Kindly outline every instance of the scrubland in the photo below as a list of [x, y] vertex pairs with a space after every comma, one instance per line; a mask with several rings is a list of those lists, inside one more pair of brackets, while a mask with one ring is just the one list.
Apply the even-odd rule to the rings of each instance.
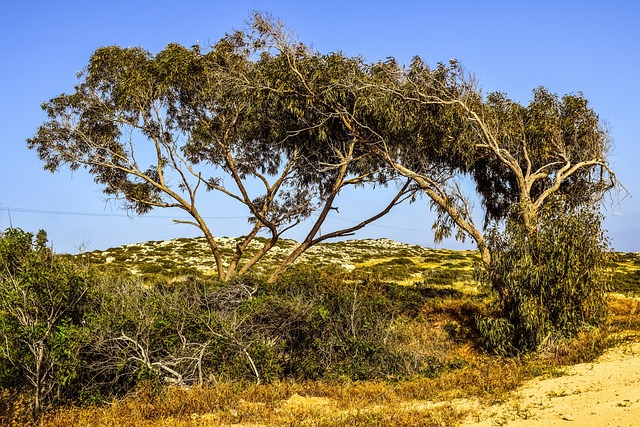
[[[640, 338], [640, 255], [619, 253], [612, 269], [614, 287], [609, 298], [609, 314], [603, 326], [584, 330], [573, 339], [552, 335], [535, 352], [499, 354], [487, 347], [477, 328], [478, 319], [494, 315], [493, 294], [476, 280], [476, 253], [429, 249], [383, 240], [350, 241], [321, 245], [309, 251], [276, 285], [266, 285], [258, 273], [222, 285], [213, 279], [201, 239], [179, 239], [168, 242], [151, 242], [83, 254], [73, 257], [96, 275], [90, 293], [93, 310], [82, 346], [74, 350], [85, 355], [69, 380], [70, 393], [49, 408], [36, 424], [43, 427], [71, 426], [450, 426], [483, 419], [498, 423], [535, 417], [528, 411], [510, 411], [510, 418], [492, 418], [482, 409], [511, 402], [517, 389], [533, 378], [563, 377], [574, 364], [596, 361], [608, 348], [632, 345]], [[1, 425], [21, 425], [31, 422], [29, 394], [5, 388], [0, 396]], [[266, 273], [278, 260], [278, 251], [259, 266]], [[235, 240], [228, 239], [229, 251]]]

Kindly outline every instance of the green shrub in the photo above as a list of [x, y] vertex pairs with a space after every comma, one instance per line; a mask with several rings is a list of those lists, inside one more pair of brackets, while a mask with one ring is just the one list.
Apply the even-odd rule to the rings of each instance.
[[608, 277], [604, 272], [608, 260], [607, 242], [600, 227], [601, 217], [596, 208], [565, 209], [560, 203], [542, 212], [538, 225], [538, 230], [533, 234], [517, 223], [509, 221], [503, 233], [494, 232], [490, 239], [492, 255], [492, 274], [488, 277], [498, 297], [499, 306], [504, 316], [503, 320], [479, 323], [491, 348], [498, 350], [504, 349], [503, 340], [512, 335], [514, 348], [525, 350], [535, 349], [548, 338], [572, 337], [582, 330], [601, 324], [606, 314], [606, 294], [609, 289]]
[[29, 390], [29, 402], [36, 417], [50, 405], [73, 396], [82, 363], [80, 344], [84, 331], [83, 323], [86, 295], [89, 285], [89, 279], [85, 272], [66, 258], [55, 255], [47, 245], [47, 234], [42, 230], [35, 235], [18, 229], [8, 229], [0, 235], [0, 366], [0, 386], [16, 389], [24, 387]]
[[437, 268], [435, 269], [430, 269], [422, 271], [422, 275], [425, 279], [423, 283], [433, 286], [450, 286], [458, 280], [463, 279], [469, 275], [462, 270], [451, 268]]
[[139, 273], [144, 274], [149, 274], [160, 273], [164, 270], [163, 266], [162, 266], [158, 264], [143, 264], [139, 269]]
[[499, 355], [506, 355], [512, 353], [517, 349], [514, 346], [515, 330], [511, 322], [505, 318], [482, 318], [478, 317], [476, 320], [476, 327], [482, 340], [483, 348], [492, 353]]
[[622, 271], [616, 270], [612, 279], [612, 290], [616, 292], [622, 293], [633, 296], [640, 295], [640, 270]]
[[[58, 370], [56, 381], [67, 390], [74, 389], [69, 396], [85, 404], [94, 404], [131, 392], [142, 383], [196, 385], [230, 379], [243, 381], [272, 382], [290, 378], [305, 380], [357, 380], [403, 378], [419, 375], [437, 376], [445, 371], [460, 368], [460, 364], [429, 349], [415, 351], [420, 340], [414, 341], [416, 324], [427, 320], [416, 321], [430, 302], [461, 298], [461, 292], [450, 289], [422, 286], [400, 286], [373, 280], [351, 280], [347, 272], [335, 266], [324, 269], [301, 265], [291, 269], [274, 285], [253, 276], [240, 277], [225, 283], [195, 275], [186, 275], [175, 280], [154, 273], [141, 277], [106, 273], [91, 281], [83, 297], [82, 310], [74, 317], [59, 323], [56, 336], [51, 339], [51, 358]], [[3, 364], [2, 377], [20, 379], [21, 371], [14, 372]], [[466, 332], [465, 325], [455, 332], [459, 340]], [[401, 267], [411, 260], [393, 262]], [[7, 326], [10, 319], [2, 317]]]

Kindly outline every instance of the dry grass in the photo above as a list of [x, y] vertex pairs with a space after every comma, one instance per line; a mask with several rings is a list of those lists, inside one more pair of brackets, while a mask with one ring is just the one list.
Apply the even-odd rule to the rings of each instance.
[[[267, 385], [223, 384], [213, 387], [189, 389], [170, 388], [156, 393], [146, 387], [120, 401], [116, 401], [103, 408], [71, 408], [49, 415], [40, 422], [41, 427], [83, 426], [130, 426], [134, 427], [151, 426], [338, 426], [371, 425], [406, 426], [445, 426], [454, 425], [466, 416], [468, 411], [443, 402], [452, 397], [461, 397], [460, 386], [464, 384], [471, 386], [465, 396], [488, 390], [495, 386], [501, 388], [508, 383], [502, 375], [491, 375], [493, 385], [488, 385], [484, 372], [469, 368], [463, 373], [447, 376], [437, 380], [422, 379], [400, 383], [368, 382], [345, 384], [332, 384], [320, 382], [301, 383], [285, 382]], [[497, 366], [491, 372], [495, 374], [508, 371]]]
[[631, 329], [640, 330], [640, 298], [634, 297], [626, 297], [622, 295], [617, 295], [612, 297], [609, 304], [610, 310], [610, 323], [619, 329]]
[[606, 327], [581, 334], [573, 340], [546, 344], [538, 354], [525, 358], [497, 358], [484, 355], [463, 340], [453, 340], [445, 326], [461, 322], [470, 312], [481, 310], [480, 306], [468, 301], [443, 301], [425, 308], [419, 315], [422, 321], [412, 326], [413, 339], [406, 341], [407, 349], [414, 348], [440, 357], [442, 362], [458, 360], [465, 366], [447, 371], [433, 378], [421, 377], [403, 381], [334, 382], [312, 381], [303, 382], [285, 381], [262, 385], [234, 382], [226, 382], [207, 387], [187, 389], [141, 387], [133, 394], [103, 407], [69, 408], [48, 415], [39, 422], [40, 427], [130, 426], [134, 427], [183, 426], [407, 426], [455, 426], [475, 409], [460, 403], [472, 397], [488, 403], [504, 401], [525, 380], [541, 374], [561, 375], [563, 365], [595, 360], [608, 346], [619, 342], [622, 333], [626, 337], [633, 336], [639, 329], [640, 300], [631, 298], [612, 298], [611, 303], [611, 317]]
[[[405, 343], [406, 349], [434, 356], [430, 359], [437, 367], [433, 377], [423, 376], [401, 381], [328, 382], [324, 381], [295, 382], [291, 380], [260, 385], [236, 382], [225, 382], [202, 388], [154, 388], [149, 385], [140, 388], [133, 394], [102, 407], [68, 408], [46, 416], [39, 422], [40, 427], [93, 426], [281, 426], [452, 426], [465, 418], [471, 409], [454, 403], [456, 399], [478, 398], [489, 401], [501, 401], [529, 375], [518, 359], [501, 359], [484, 355], [467, 342], [452, 339], [445, 328], [464, 312], [463, 303], [456, 308], [451, 302], [443, 301], [440, 305], [420, 313], [421, 321], [406, 332], [414, 337]], [[460, 364], [450, 369], [441, 368], [448, 363]]]
[[453, 426], [468, 414], [469, 409], [454, 404], [452, 400], [473, 397], [494, 401], [502, 399], [525, 379], [523, 368], [517, 361], [480, 357], [473, 364], [435, 379], [423, 378], [399, 382], [368, 381], [342, 384], [321, 382], [296, 383], [288, 381], [266, 385], [255, 385], [235, 383], [225, 383], [210, 387], [188, 389], [172, 388], [155, 391], [148, 386], [125, 398], [100, 408], [69, 408], [47, 416], [40, 421], [40, 427], [130, 426], [134, 427], [181, 426], [362, 426], [378, 425], [393, 426]]

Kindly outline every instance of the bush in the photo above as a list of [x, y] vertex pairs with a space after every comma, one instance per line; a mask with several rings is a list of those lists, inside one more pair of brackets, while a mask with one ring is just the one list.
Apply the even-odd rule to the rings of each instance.
[[[225, 283], [197, 276], [185, 276], [178, 280], [156, 280], [104, 273], [90, 278], [85, 272], [75, 282], [53, 281], [65, 302], [65, 316], [55, 324], [55, 332], [47, 342], [47, 360], [53, 373], [48, 403], [54, 403], [53, 394], [84, 404], [97, 404], [127, 394], [146, 384], [154, 387], [164, 384], [191, 386], [228, 381], [276, 382], [287, 378], [343, 381], [400, 378], [422, 375], [435, 377], [446, 371], [460, 368], [460, 361], [446, 355], [444, 349], [467, 332], [466, 324], [450, 330], [453, 339], [442, 330], [437, 335], [448, 342], [444, 345], [423, 346], [423, 342], [432, 340], [424, 308], [433, 300], [442, 301], [461, 298], [461, 291], [420, 285], [407, 287], [367, 280], [349, 281], [341, 268], [319, 270], [304, 266], [291, 269], [278, 283], [268, 284], [254, 276], [241, 277]], [[18, 385], [25, 383], [26, 368], [2, 362], [1, 385], [19, 393]], [[69, 260], [56, 257], [43, 249], [42, 258], [50, 260], [41, 267], [48, 277], [57, 277], [54, 272], [65, 272], [61, 277], [74, 277], [77, 267], [68, 263], [68, 271], [55, 266]], [[15, 322], [4, 310], [0, 319], [0, 330], [17, 332]], [[20, 246], [21, 238], [7, 248], [22, 253], [40, 252], [36, 244]], [[18, 259], [6, 251], [6, 265], [26, 265]], [[34, 360], [22, 352], [24, 363]]]
[[525, 351], [535, 349], [546, 340], [553, 338], [572, 337], [581, 331], [601, 324], [606, 314], [606, 294], [609, 288], [608, 275], [604, 274], [608, 256], [607, 242], [600, 227], [601, 216], [594, 207], [566, 210], [556, 205], [543, 212], [539, 220], [537, 232], [532, 234], [519, 224], [509, 221], [503, 233], [494, 232], [489, 241], [492, 253], [492, 270], [488, 278], [498, 297], [498, 304], [504, 320], [479, 323], [486, 342], [492, 350], [501, 352], [508, 349], [508, 342], [513, 343], [513, 348]]
[[89, 283], [85, 272], [67, 259], [55, 255], [47, 245], [47, 235], [42, 230], [35, 235], [18, 229], [9, 229], [0, 235], [0, 363], [3, 367], [0, 371], [0, 387], [8, 387], [15, 390], [24, 387], [29, 390], [30, 402], [34, 415], [38, 415], [57, 400], [72, 397], [81, 365], [80, 343], [84, 328], [82, 323], [85, 299]]
[[507, 318], [484, 318], [478, 317], [476, 320], [476, 327], [482, 340], [483, 347], [494, 354], [503, 355], [512, 353], [516, 348], [513, 341], [515, 333], [513, 324]]
[[458, 298], [459, 294], [440, 294], [440, 290], [421, 287], [409, 287], [370, 281], [334, 282], [335, 278], [314, 277], [303, 269], [286, 275], [269, 293], [277, 293], [291, 301], [292, 297], [306, 304], [305, 313], [290, 331], [295, 331], [295, 338], [289, 336], [286, 340], [290, 370], [284, 371], [299, 378], [363, 380], [381, 378], [403, 378], [428, 372], [433, 375], [439, 369], [428, 350], [415, 351], [406, 347], [406, 341], [414, 338], [406, 335], [425, 305], [433, 298]]

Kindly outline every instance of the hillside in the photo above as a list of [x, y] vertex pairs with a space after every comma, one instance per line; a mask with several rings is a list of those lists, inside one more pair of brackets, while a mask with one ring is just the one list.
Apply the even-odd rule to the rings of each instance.
[[[477, 252], [426, 248], [421, 246], [401, 243], [382, 238], [372, 239], [350, 240], [320, 244], [310, 249], [299, 258], [295, 265], [310, 265], [316, 268], [337, 268], [354, 278], [373, 277], [377, 279], [405, 284], [420, 282], [431, 285], [443, 285], [463, 287], [468, 291], [477, 290], [478, 281], [474, 278], [479, 258]], [[151, 241], [84, 253], [79, 256], [92, 264], [105, 266], [111, 271], [154, 279], [160, 274], [164, 277], [174, 277], [186, 274], [199, 274], [207, 276], [215, 274], [215, 267], [205, 238], [181, 238], [165, 241]], [[640, 295], [640, 252], [612, 254], [611, 272], [614, 276], [612, 292], [630, 295]], [[256, 273], [267, 273], [293, 249], [298, 242], [288, 239], [282, 239], [255, 268]], [[223, 256], [230, 257], [239, 238], [222, 237], [217, 240], [222, 249]], [[264, 238], [258, 238], [252, 242], [247, 251], [247, 256], [251, 256], [264, 242]]]
[[[430, 249], [415, 245], [404, 244], [387, 239], [363, 239], [320, 244], [308, 250], [295, 264], [300, 265], [311, 265], [315, 268], [338, 268], [356, 277], [371, 275], [379, 279], [409, 284], [422, 281], [436, 284], [461, 285], [475, 286], [473, 276], [475, 266], [479, 259], [475, 251], [457, 251], [442, 249]], [[160, 272], [163, 276], [195, 273], [206, 275], [215, 275], [215, 268], [205, 238], [179, 238], [167, 241], [152, 241], [85, 253], [80, 256], [91, 263], [103, 265], [114, 271], [149, 277]], [[265, 273], [269, 271], [291, 251], [297, 243], [292, 240], [282, 239], [255, 268], [256, 273]], [[239, 238], [222, 237], [217, 240], [222, 249], [223, 256], [230, 257]], [[251, 256], [265, 240], [258, 238], [252, 243], [247, 251], [247, 256]]]

